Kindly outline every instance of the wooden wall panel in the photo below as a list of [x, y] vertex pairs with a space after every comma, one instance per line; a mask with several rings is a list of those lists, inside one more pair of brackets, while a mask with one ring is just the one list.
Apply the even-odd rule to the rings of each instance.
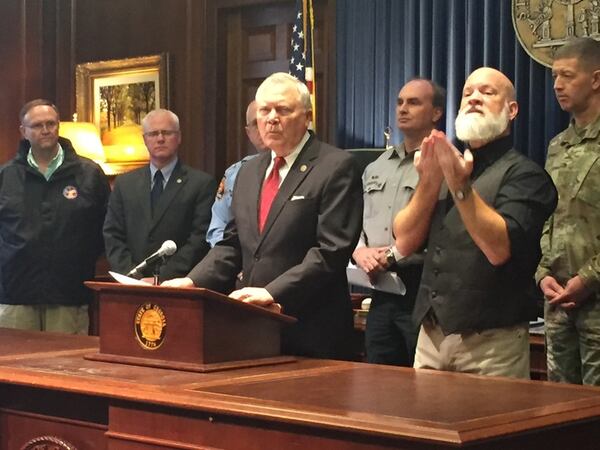
[[52, 100], [56, 100], [57, 73], [56, 69], [57, 59], [56, 37], [57, 23], [57, 0], [42, 1], [38, 0], [5, 0], [0, 3], [0, 73], [0, 89], [0, 164], [13, 157], [20, 137], [18, 114], [20, 108], [26, 101], [40, 97], [46, 97]]
[[[287, 72], [289, 63], [291, 31], [295, 17], [294, 1], [268, 1], [256, 2], [228, 0], [215, 5], [214, 17], [217, 29], [221, 30], [217, 43], [216, 54], [224, 56], [216, 60], [218, 75], [214, 85], [217, 92], [226, 92], [226, 96], [216, 102], [215, 109], [217, 117], [225, 119], [215, 124], [215, 147], [226, 149], [215, 163], [221, 169], [224, 158], [225, 166], [254, 151], [241, 131], [245, 124], [245, 110], [262, 80], [273, 72], [281, 71]], [[317, 91], [317, 135], [330, 143], [335, 135], [334, 118], [329, 116], [333, 109], [329, 106], [336, 100], [330, 98], [333, 74], [332, 69], [336, 54], [332, 52], [335, 2], [324, 0], [316, 4], [315, 46]]]
[[43, 0], [3, 0], [0, 4], [0, 60], [4, 62], [0, 68], [0, 101], [0, 158], [3, 162], [13, 157], [18, 137], [18, 110], [24, 102], [36, 97], [46, 97], [55, 101], [64, 120], [68, 120], [75, 111], [75, 86], [74, 71], [77, 63], [113, 59], [168, 52], [171, 58], [171, 107], [181, 118], [184, 140], [182, 151], [183, 158], [192, 165], [202, 168], [206, 166], [206, 152], [203, 145], [205, 133], [204, 123], [205, 105], [204, 75], [205, 59], [205, 0]]
[[19, 2], [0, 2], [0, 61], [3, 61], [0, 65], [0, 162], [4, 162], [10, 158], [14, 151], [18, 137], [18, 124], [17, 113], [14, 106], [20, 102], [21, 92], [23, 86], [21, 69], [23, 52], [21, 26], [22, 8], [23, 4]]
[[0, 95], [0, 162], [5, 162], [14, 155], [20, 135], [18, 129], [19, 124], [18, 115], [19, 109], [25, 100], [41, 96], [53, 79], [47, 80], [40, 75], [45, 67], [44, 60], [48, 60], [52, 55], [45, 56], [43, 51], [48, 49], [44, 39], [44, 14], [46, 10], [42, 2], [29, 0], [17, 1], [0, 1], [0, 62], [0, 79], [2, 83]]
[[276, 59], [276, 40], [277, 26], [272, 25], [265, 27], [258, 27], [247, 31], [247, 45], [244, 46], [244, 58], [249, 64], [252, 63]]
[[203, 121], [204, 109], [198, 99], [202, 100], [205, 94], [201, 86], [203, 77], [200, 62], [204, 60], [203, 49], [204, 0], [172, 0], [166, 1], [152, 0], [75, 0], [72, 18], [74, 49], [74, 64], [85, 62], [134, 57], [168, 52], [170, 60], [170, 108], [180, 117], [183, 140], [181, 151], [182, 158], [188, 163], [199, 168], [205, 168], [207, 151], [202, 144], [204, 132]]
[[[272, 15], [284, 11], [289, 15], [293, 9], [294, 0], [1, 0], [0, 5], [0, 122], [0, 163], [12, 158], [18, 139], [18, 111], [24, 102], [36, 97], [45, 97], [55, 101], [65, 121], [75, 112], [75, 65], [84, 62], [116, 59], [168, 52], [170, 56], [170, 107], [180, 116], [183, 136], [182, 157], [187, 163], [220, 177], [226, 167], [248, 151], [243, 127], [246, 104], [263, 78], [274, 71], [287, 69], [288, 46], [279, 44], [289, 41], [289, 21], [272, 20]], [[319, 108], [319, 135], [330, 142], [335, 134], [330, 95], [334, 81], [331, 61], [336, 60], [332, 45], [334, 25], [333, 15], [335, 0], [319, 0], [317, 7], [317, 56]], [[227, 64], [238, 57], [240, 76], [228, 79], [227, 72], [233, 68]], [[233, 115], [228, 103], [238, 105]]]

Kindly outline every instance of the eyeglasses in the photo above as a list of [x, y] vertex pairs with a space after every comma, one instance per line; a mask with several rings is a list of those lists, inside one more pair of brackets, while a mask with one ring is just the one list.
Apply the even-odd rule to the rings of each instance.
[[155, 131], [151, 131], [144, 133], [144, 136], [151, 138], [156, 138], [160, 135], [167, 137], [173, 136], [180, 132], [178, 131], [180, 130], [153, 130]]
[[49, 131], [55, 131], [58, 126], [58, 122], [54, 121], [45, 121], [47, 122], [32, 123], [34, 124], [27, 125], [23, 125], [24, 127], [32, 129], [38, 132], [43, 130], [44, 128], [48, 130]]

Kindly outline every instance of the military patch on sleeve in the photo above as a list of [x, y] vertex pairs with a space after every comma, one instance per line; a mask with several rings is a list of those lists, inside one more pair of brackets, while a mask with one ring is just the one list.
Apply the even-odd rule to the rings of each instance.
[[224, 194], [225, 188], [225, 182], [226, 178], [224, 176], [220, 181], [216, 195], [216, 200], [221, 200]]

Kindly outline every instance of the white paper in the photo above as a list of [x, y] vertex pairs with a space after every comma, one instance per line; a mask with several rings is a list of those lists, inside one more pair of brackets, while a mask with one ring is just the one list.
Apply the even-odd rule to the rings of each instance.
[[107, 272], [118, 282], [121, 284], [128, 285], [142, 285], [146, 286], [153, 285], [145, 281], [129, 277], [112, 271]]
[[529, 322], [529, 330], [530, 334], [544, 335], [545, 333], [545, 328], [544, 319], [538, 316], [537, 320]]
[[398, 275], [393, 272], [385, 272], [379, 273], [375, 285], [372, 284], [368, 275], [361, 269], [350, 263], [346, 270], [349, 283], [354, 285], [373, 289], [397, 295], [405, 295], [406, 291], [406, 287]]

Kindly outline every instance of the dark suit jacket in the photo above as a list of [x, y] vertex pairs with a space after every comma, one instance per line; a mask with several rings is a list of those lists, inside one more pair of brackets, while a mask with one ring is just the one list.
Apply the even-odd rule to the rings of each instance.
[[188, 275], [198, 287], [204, 287], [227, 293], [233, 288], [236, 275], [243, 269], [243, 286], [265, 287], [277, 302], [283, 305], [283, 312], [298, 319], [298, 323], [283, 330], [283, 353], [321, 357], [344, 358], [349, 356], [352, 333], [352, 313], [345, 268], [358, 239], [362, 222], [362, 188], [360, 176], [350, 155], [311, 137], [299, 155], [282, 184], [273, 203], [262, 235], [258, 230], [257, 212], [261, 188], [272, 153], [266, 152], [245, 163], [238, 176], [233, 195], [232, 207], [233, 219], [226, 228], [224, 237]]
[[[204, 257], [209, 248], [205, 238], [211, 215], [211, 209], [216, 190], [216, 182], [210, 175], [182, 164], [178, 162], [156, 206], [156, 210], [153, 217], [151, 212], [150, 197], [150, 168], [146, 166], [117, 177], [110, 198], [103, 231], [107, 256], [111, 269], [120, 273], [127, 273], [136, 265], [158, 249], [165, 240], [173, 240], [177, 245], [178, 251], [167, 260], [160, 273], [161, 280], [187, 275], [192, 266]], [[144, 275], [152, 276], [152, 269]]]

